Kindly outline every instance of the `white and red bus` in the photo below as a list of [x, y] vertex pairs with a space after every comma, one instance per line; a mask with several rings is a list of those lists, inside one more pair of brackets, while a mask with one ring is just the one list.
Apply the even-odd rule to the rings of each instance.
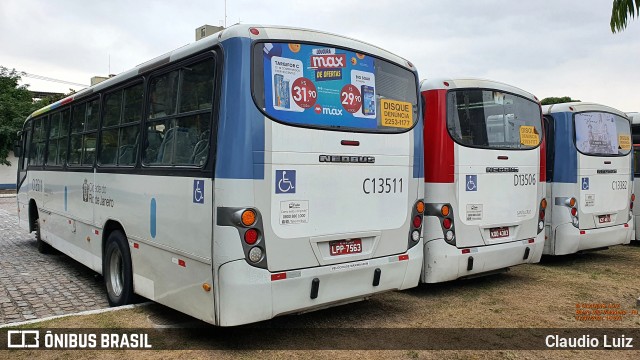
[[547, 197], [550, 203], [546, 226], [547, 239], [543, 254], [556, 255], [569, 254], [585, 250], [604, 248], [614, 245], [629, 243], [632, 233], [633, 218], [630, 209], [635, 198], [633, 194], [632, 149], [630, 122], [625, 113], [607, 106], [583, 102], [574, 102], [544, 106], [543, 110], [547, 143], [547, 164], [548, 176]]
[[534, 263], [540, 260], [544, 244], [545, 192], [545, 164], [541, 108], [536, 96], [515, 87], [494, 81], [474, 79], [440, 79], [421, 82], [421, 92], [424, 105], [425, 191], [424, 265], [421, 280], [427, 284], [490, 273], [523, 263]]

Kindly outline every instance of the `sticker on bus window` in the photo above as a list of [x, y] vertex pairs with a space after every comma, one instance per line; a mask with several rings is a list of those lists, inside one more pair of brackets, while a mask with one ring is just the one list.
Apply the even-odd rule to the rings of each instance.
[[539, 136], [536, 131], [534, 126], [520, 126], [520, 142], [522, 145], [529, 146], [537, 146], [539, 142]]
[[621, 150], [630, 150], [631, 148], [631, 139], [630, 135], [625, 134], [621, 134], [619, 135], [618, 136], [618, 144]]
[[372, 129], [377, 128], [376, 113], [377, 98], [374, 59], [351, 51], [330, 47], [307, 44], [266, 43], [264, 47], [263, 65], [264, 69], [265, 113], [282, 120], [302, 124], [329, 126], [345, 126]]
[[412, 103], [407, 102], [385, 99], [380, 99], [381, 115], [381, 125], [386, 127], [409, 128], [413, 123], [412, 115], [413, 115]]

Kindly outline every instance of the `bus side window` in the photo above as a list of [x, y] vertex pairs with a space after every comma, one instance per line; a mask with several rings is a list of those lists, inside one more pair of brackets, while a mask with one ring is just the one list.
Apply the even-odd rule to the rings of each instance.
[[19, 161], [19, 170], [17, 182], [17, 188], [18, 190], [25, 179], [26, 179], [27, 171], [26, 171], [28, 163], [29, 155], [29, 146], [31, 142], [32, 126], [32, 121], [30, 121], [25, 124], [21, 139], [22, 147], [21, 155]]
[[97, 142], [97, 133], [99, 122], [99, 100], [95, 99], [87, 103], [85, 123], [85, 133], [83, 136], [83, 144], [82, 151], [83, 155], [82, 160], [82, 165], [91, 166], [93, 165], [95, 158]]
[[552, 182], [553, 180], [554, 165], [555, 153], [554, 128], [554, 121], [553, 117], [547, 115], [543, 117], [544, 123], [545, 136], [546, 146], [546, 177], [547, 181]]
[[[147, 120], [144, 149], [144, 163], [151, 165], [184, 165], [202, 167], [207, 163], [210, 146], [209, 142], [211, 131], [214, 85], [215, 63], [214, 58], [208, 58], [150, 80], [150, 94], [148, 106], [149, 112], [149, 119]], [[168, 99], [167, 94], [172, 94], [173, 99]], [[174, 88], [174, 83], [179, 85]]]
[[106, 95], [104, 103], [104, 111], [103, 124], [101, 132], [100, 159], [99, 163], [102, 165], [115, 166], [132, 166], [136, 163], [139, 141], [139, 125], [142, 115], [142, 106], [143, 86], [139, 83]]
[[47, 116], [45, 116], [34, 120], [34, 130], [31, 138], [29, 154], [29, 166], [42, 166], [44, 163], [45, 150], [47, 137], [46, 132], [46, 122]]
[[50, 120], [49, 138], [47, 150], [48, 157], [46, 162], [47, 166], [58, 166], [63, 165], [66, 158], [67, 140], [68, 132], [69, 128], [68, 123], [69, 119], [68, 110], [65, 110], [51, 115]]
[[86, 103], [72, 106], [71, 117], [71, 122], [70, 129], [71, 127], [70, 143], [68, 164], [73, 165], [80, 165], [82, 153], [82, 133], [84, 129], [85, 113]]

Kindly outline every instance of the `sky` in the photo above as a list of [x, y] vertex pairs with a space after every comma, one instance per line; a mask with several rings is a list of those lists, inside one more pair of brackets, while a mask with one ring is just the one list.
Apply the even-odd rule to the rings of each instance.
[[[626, 112], [640, 111], [640, 19], [630, 20], [627, 30], [612, 35], [609, 24], [612, 0], [547, 0], [525, 1], [501, 0], [376, 0], [272, 1], [228, 0], [226, 6], [226, 25], [235, 23], [291, 26], [321, 30], [351, 37], [371, 43], [410, 60], [417, 68], [421, 79], [438, 78], [478, 77], [504, 82], [532, 93], [540, 99], [552, 96], [569, 96], [576, 99], [604, 104]], [[225, 23], [225, 2], [221, 0], [157, 0], [153, 1], [135, 0], [82, 1], [78, 0], [0, 0], [0, 65], [27, 73], [88, 85], [91, 77], [120, 73], [150, 59], [195, 41], [195, 29], [205, 24], [219, 26]], [[83, 87], [23, 77], [23, 81], [31, 90], [65, 92]]]

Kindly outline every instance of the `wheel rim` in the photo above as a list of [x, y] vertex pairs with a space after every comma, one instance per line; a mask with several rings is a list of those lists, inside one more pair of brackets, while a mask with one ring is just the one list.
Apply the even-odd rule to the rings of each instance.
[[123, 281], [122, 254], [118, 248], [115, 248], [112, 252], [110, 259], [109, 274], [110, 283], [113, 294], [117, 297], [121, 295], [123, 288]]

